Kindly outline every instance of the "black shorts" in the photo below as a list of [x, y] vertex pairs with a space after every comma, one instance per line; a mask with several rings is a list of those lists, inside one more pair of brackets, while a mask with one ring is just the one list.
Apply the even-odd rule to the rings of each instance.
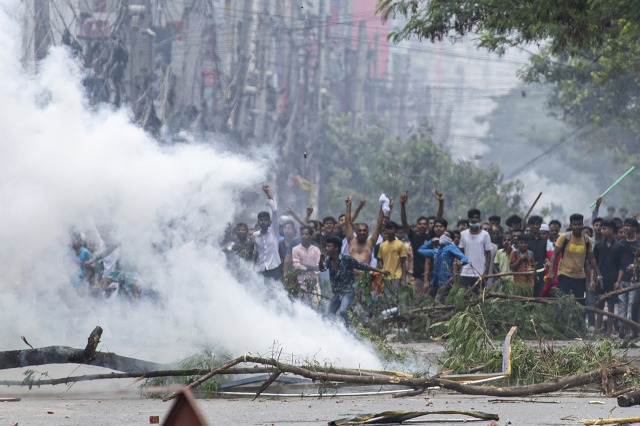
[[584, 304], [584, 300], [586, 287], [586, 278], [573, 278], [563, 275], [558, 275], [558, 289], [566, 294], [573, 294], [576, 299], [578, 299], [579, 303]]

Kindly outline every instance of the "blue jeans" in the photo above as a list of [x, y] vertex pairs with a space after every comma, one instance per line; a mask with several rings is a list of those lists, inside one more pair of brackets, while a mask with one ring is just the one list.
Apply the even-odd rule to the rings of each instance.
[[355, 293], [352, 291], [348, 293], [340, 294], [335, 293], [332, 295], [327, 308], [327, 315], [335, 315], [336, 313], [341, 316], [345, 324], [345, 327], [349, 328], [349, 322], [348, 309], [352, 303], [355, 296]]
[[[631, 316], [633, 306], [633, 302], [635, 294], [638, 290], [635, 290], [619, 295], [618, 314], [623, 317], [630, 318]], [[627, 281], [620, 281], [620, 289], [625, 289], [635, 284], [631, 282]], [[619, 326], [623, 326], [625, 324], [619, 321]]]

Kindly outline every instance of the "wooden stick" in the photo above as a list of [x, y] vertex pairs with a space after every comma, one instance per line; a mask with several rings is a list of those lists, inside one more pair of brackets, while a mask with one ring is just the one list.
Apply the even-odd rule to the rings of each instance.
[[607, 311], [588, 306], [583, 306], [584, 310], [587, 311], [608, 316], [609, 318], [616, 319], [640, 331], [640, 324], [630, 319], [611, 313]]
[[542, 194], [542, 192], [540, 192], [531, 206], [524, 217], [522, 223], [523, 229], [525, 229], [527, 224], [527, 219], [540, 198]]
[[640, 289], [640, 284], [636, 284], [631, 286], [624, 289], [617, 290], [606, 293], [598, 296], [597, 301], [600, 303], [604, 301], [608, 298], [614, 296], [630, 292], [631, 291], [638, 289]]
[[581, 419], [580, 422], [585, 425], [593, 425], [616, 424], [622, 424], [635, 423], [640, 422], [640, 417], [627, 417], [623, 418], [613, 418], [603, 419], [604, 418], [597, 419]]

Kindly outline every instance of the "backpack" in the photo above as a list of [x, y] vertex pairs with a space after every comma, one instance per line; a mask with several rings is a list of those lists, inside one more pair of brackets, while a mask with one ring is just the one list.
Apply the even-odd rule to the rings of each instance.
[[[587, 265], [588, 259], [588, 255], [591, 244], [591, 240], [586, 234], [582, 234], [585, 240], [585, 266]], [[562, 250], [562, 254], [564, 258], [564, 253], [566, 248], [570, 241], [571, 237], [571, 231], [567, 231], [565, 235], [565, 240], [563, 244]]]

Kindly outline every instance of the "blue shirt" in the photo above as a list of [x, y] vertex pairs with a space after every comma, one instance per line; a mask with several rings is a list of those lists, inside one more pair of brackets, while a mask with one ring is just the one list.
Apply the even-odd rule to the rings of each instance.
[[432, 264], [432, 277], [430, 283], [432, 285], [438, 287], [450, 280], [453, 275], [453, 262], [456, 258], [460, 260], [464, 263], [469, 263], [468, 259], [455, 244], [447, 244], [433, 249], [433, 241], [429, 240], [419, 248], [418, 252], [425, 257], [433, 259]]
[[88, 273], [88, 269], [85, 265], [85, 262], [92, 259], [92, 255], [90, 251], [86, 248], [82, 246], [80, 253], [76, 253], [76, 257], [80, 265], [80, 273], [78, 277], [80, 281], [84, 280], [84, 279]]
[[344, 294], [352, 292], [355, 279], [354, 269], [356, 269], [364, 271], [368, 269], [368, 265], [355, 259], [349, 255], [339, 254], [338, 257], [338, 261], [337, 270], [334, 270], [332, 257], [326, 257], [324, 261], [322, 270], [329, 269], [332, 292], [335, 294]]

